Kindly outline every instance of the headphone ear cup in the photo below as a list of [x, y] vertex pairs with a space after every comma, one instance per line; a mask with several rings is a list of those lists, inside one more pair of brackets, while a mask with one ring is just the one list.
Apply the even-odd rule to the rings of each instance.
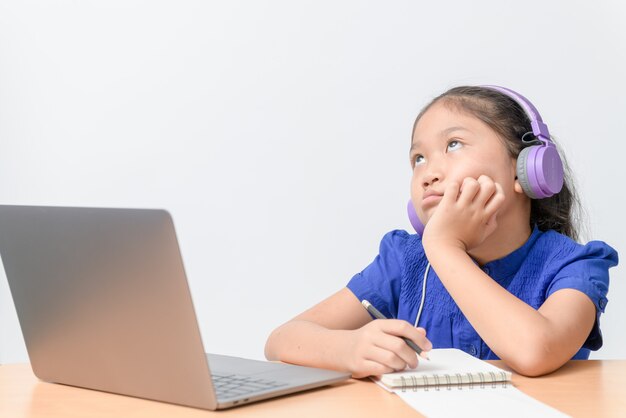
[[[547, 198], [558, 194], [562, 189], [564, 182], [564, 169], [562, 161], [558, 152], [555, 146], [541, 146], [537, 152], [532, 154], [532, 158], [534, 162], [533, 166], [536, 167], [536, 176], [539, 192], [536, 193], [542, 198]], [[532, 179], [532, 174], [530, 178]]]
[[423, 234], [425, 226], [424, 225], [419, 218], [414, 207], [411, 199], [409, 199], [407, 207], [407, 211], [410, 222], [417, 234], [421, 236]]
[[538, 197], [533, 191], [530, 185], [528, 174], [528, 157], [531, 150], [536, 146], [533, 146], [522, 149], [517, 159], [516, 168], [517, 177], [520, 184], [523, 190], [527, 196], [533, 199], [538, 199]]

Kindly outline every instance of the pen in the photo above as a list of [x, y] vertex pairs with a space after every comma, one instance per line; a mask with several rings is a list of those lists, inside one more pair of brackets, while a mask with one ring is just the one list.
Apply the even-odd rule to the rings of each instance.
[[[377, 319], [388, 319], [379, 311], [367, 300], [363, 300], [362, 303], [363, 307], [372, 315]], [[428, 356], [423, 351], [420, 347], [411, 340], [405, 337], [401, 337], [409, 347], [413, 349], [416, 353], [427, 360], [429, 360]]]

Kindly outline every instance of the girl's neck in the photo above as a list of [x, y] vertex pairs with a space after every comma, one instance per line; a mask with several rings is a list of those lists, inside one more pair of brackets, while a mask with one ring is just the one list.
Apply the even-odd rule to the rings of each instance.
[[502, 258], [523, 246], [530, 236], [532, 231], [530, 227], [529, 214], [525, 216], [510, 216], [503, 219], [498, 219], [498, 225], [495, 231], [478, 247], [472, 249], [467, 253], [481, 266], [492, 261]]

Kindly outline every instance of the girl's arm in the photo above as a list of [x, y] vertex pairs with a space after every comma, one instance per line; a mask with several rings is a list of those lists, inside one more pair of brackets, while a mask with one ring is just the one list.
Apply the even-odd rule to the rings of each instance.
[[531, 376], [538, 376], [554, 371], [570, 359], [581, 347], [590, 333], [595, 321], [595, 307], [592, 301], [583, 293], [573, 289], [562, 289], [552, 294], [537, 311], [507, 291], [475, 265], [469, 256], [461, 249], [450, 247], [429, 248], [429, 260], [446, 288], [468, 320], [490, 348], [508, 365], [520, 374]]
[[424, 231], [423, 242], [426, 255], [446, 288], [468, 320], [491, 349], [514, 370], [527, 376], [536, 376], [551, 372], [565, 363], [579, 350], [590, 333], [595, 321], [595, 305], [584, 293], [571, 289], [562, 289], [552, 294], [537, 311], [504, 289], [475, 265], [467, 253], [468, 248], [474, 248], [485, 240], [496, 228], [496, 215], [504, 200], [502, 189], [487, 176], [481, 176], [478, 180], [466, 178], [462, 184], [450, 183]]
[[265, 355], [268, 360], [278, 360], [290, 363], [351, 372], [354, 378], [381, 374], [417, 366], [417, 356], [400, 337], [410, 338], [427, 352], [432, 346], [425, 336], [425, 331], [420, 328], [415, 328], [405, 321], [392, 319], [373, 321], [354, 294], [349, 289], [345, 288], [279, 327], [269, 335], [265, 348]]

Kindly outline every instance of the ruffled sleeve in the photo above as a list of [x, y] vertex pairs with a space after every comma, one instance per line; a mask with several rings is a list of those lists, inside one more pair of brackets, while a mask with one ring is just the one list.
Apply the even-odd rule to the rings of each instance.
[[397, 318], [402, 276], [402, 256], [409, 234], [403, 230], [394, 230], [384, 235], [381, 241], [378, 254], [370, 265], [352, 277], [347, 286], [359, 300], [366, 299], [371, 303], [382, 313], [389, 318]]
[[558, 290], [567, 288], [578, 290], [588, 296], [596, 307], [596, 320], [592, 330], [583, 347], [592, 350], [598, 350], [602, 345], [602, 337], [599, 320], [608, 302], [607, 296], [609, 284], [609, 268], [618, 265], [618, 254], [613, 248], [601, 241], [592, 241], [585, 245], [576, 246], [576, 250], [571, 253], [567, 260], [563, 260], [563, 264], [548, 287], [546, 298]]

